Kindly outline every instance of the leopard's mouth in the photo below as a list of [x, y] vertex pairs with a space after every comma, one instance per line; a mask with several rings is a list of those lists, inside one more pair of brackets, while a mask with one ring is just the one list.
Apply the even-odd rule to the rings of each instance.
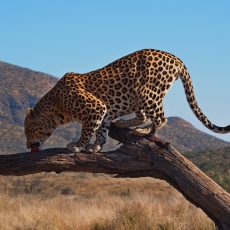
[[40, 143], [38, 142], [34, 142], [36, 143], [32, 143], [30, 146], [31, 152], [36, 152], [40, 151]]

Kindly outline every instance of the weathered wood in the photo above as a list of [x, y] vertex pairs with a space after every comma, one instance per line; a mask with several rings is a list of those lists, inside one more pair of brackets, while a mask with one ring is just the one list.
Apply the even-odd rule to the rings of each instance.
[[165, 180], [173, 186], [179, 191], [191, 202], [202, 209], [215, 223], [218, 229], [230, 230], [230, 194], [228, 193], [200, 170], [192, 163], [184, 157], [174, 148], [170, 144], [150, 135], [144, 137], [140, 137], [133, 135], [131, 130], [112, 127], [109, 135], [113, 138], [123, 143], [123, 146], [113, 152], [87, 154], [85, 153], [74, 154], [65, 149], [49, 149], [41, 151], [37, 153], [22, 153], [10, 155], [0, 155], [0, 175], [23, 175], [44, 172], [49, 172], [54, 171], [58, 173], [66, 171], [102, 173], [114, 174], [118, 177], [152, 177]]

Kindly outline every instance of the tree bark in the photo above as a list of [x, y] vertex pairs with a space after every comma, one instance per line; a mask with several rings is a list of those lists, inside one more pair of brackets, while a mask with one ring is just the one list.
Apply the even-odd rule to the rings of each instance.
[[109, 152], [88, 154], [84, 153], [74, 154], [65, 149], [48, 149], [35, 153], [21, 153], [10, 155], [0, 155], [0, 175], [23, 175], [44, 172], [49, 172], [53, 171], [60, 173], [64, 171], [87, 172], [114, 174], [118, 177], [153, 177], [165, 180], [169, 183], [185, 196], [185, 198], [204, 211], [215, 223], [218, 229], [230, 230], [230, 194], [228, 193], [200, 170], [196, 166], [183, 156], [174, 148], [170, 144], [151, 135], [140, 137], [132, 134], [131, 129], [123, 129], [112, 126], [109, 135], [123, 144], [119, 149]]

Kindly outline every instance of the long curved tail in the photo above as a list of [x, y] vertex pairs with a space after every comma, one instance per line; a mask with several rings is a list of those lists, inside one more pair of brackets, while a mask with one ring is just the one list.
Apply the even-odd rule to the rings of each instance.
[[188, 103], [190, 107], [195, 115], [203, 124], [206, 127], [214, 132], [218, 133], [222, 133], [222, 134], [230, 132], [230, 125], [223, 127], [221, 127], [217, 126], [210, 122], [208, 118], [204, 115], [202, 111], [199, 107], [195, 98], [195, 96], [191, 79], [189, 74], [185, 65], [181, 62], [182, 66], [181, 65], [181, 70], [179, 71], [179, 75], [183, 84], [184, 88]]

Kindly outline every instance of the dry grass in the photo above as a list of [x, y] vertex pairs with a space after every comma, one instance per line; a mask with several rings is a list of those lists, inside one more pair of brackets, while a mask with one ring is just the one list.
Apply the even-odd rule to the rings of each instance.
[[[0, 229], [9, 230], [79, 230], [139, 230], [144, 229], [171, 230], [175, 229], [180, 230], [215, 229], [213, 224], [201, 210], [196, 208], [188, 202], [176, 191], [170, 186], [163, 182], [149, 178], [131, 179], [113, 179], [105, 175], [79, 174], [65, 174], [57, 175], [52, 174], [39, 174], [35, 176], [19, 177], [0, 177], [2, 188], [0, 199]], [[58, 189], [64, 186], [65, 190]], [[22, 187], [27, 187], [23, 191]]]

